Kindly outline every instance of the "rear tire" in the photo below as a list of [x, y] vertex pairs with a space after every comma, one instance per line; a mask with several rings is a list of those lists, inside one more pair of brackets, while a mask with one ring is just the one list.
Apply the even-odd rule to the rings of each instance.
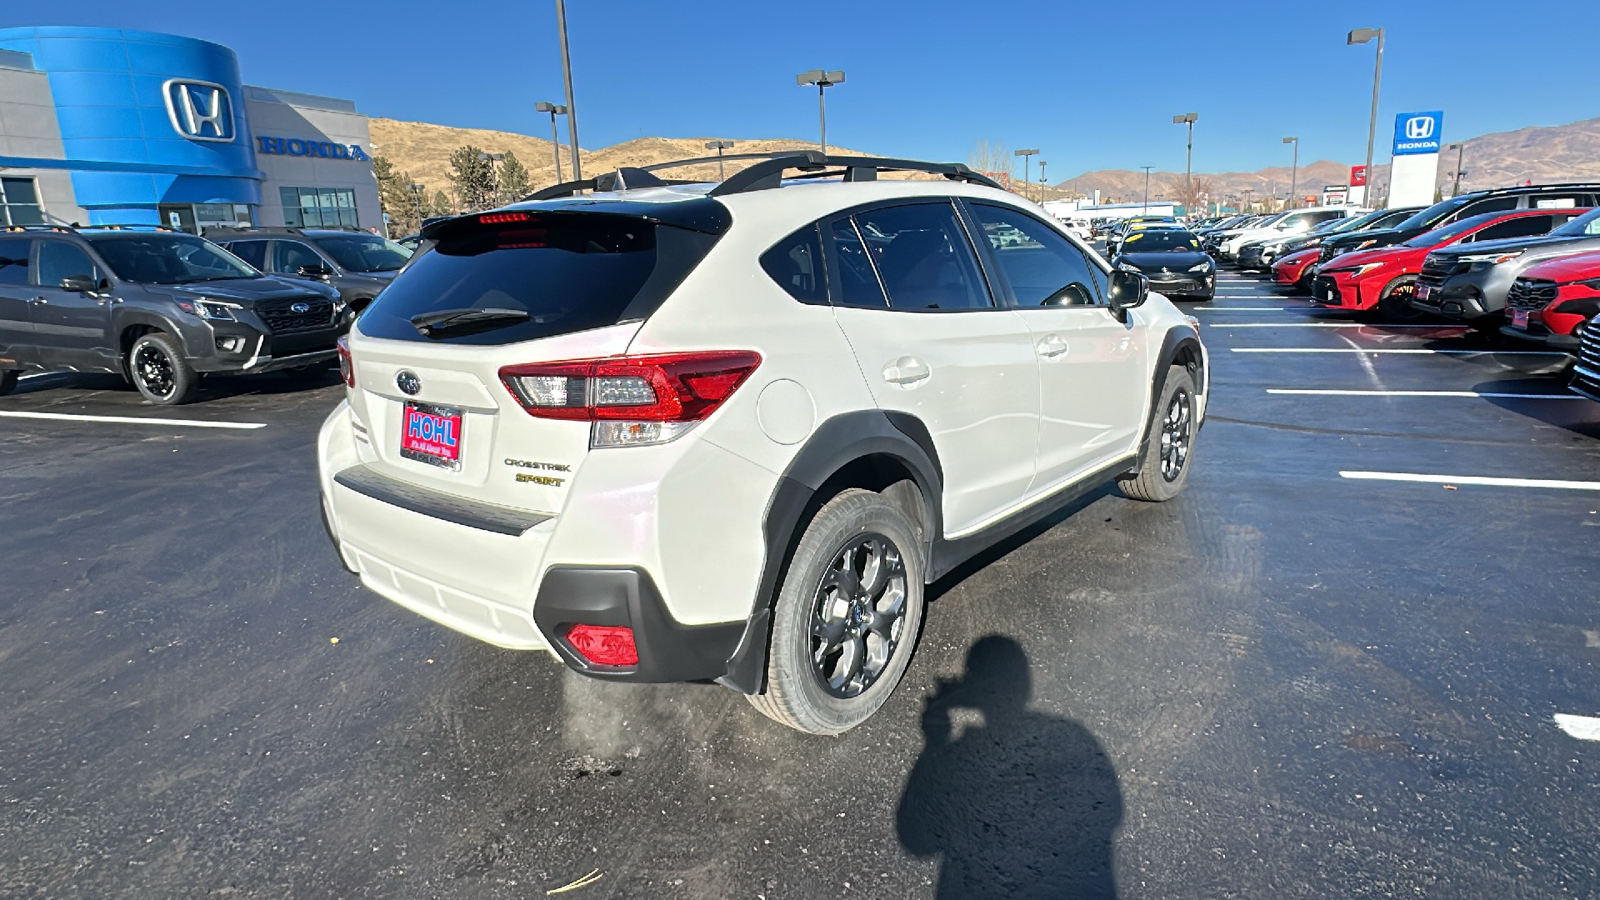
[[149, 402], [163, 406], [174, 406], [189, 402], [196, 395], [199, 378], [185, 359], [177, 340], [170, 335], [160, 332], [150, 332], [138, 338], [130, 349], [127, 358], [127, 370], [134, 385]]
[[20, 370], [0, 370], [0, 396], [8, 395], [13, 392], [18, 382], [20, 374]]
[[880, 493], [850, 488], [829, 501], [812, 518], [797, 546], [777, 598], [768, 659], [766, 693], [747, 698], [763, 714], [787, 726], [812, 734], [839, 734], [861, 724], [881, 707], [903, 677], [921, 627], [924, 608], [924, 559], [917, 530], [906, 514]]
[[1184, 366], [1171, 366], [1154, 408], [1138, 473], [1118, 478], [1119, 489], [1129, 498], [1151, 502], [1163, 502], [1178, 496], [1186, 483], [1190, 467], [1189, 463], [1198, 426], [1196, 419], [1196, 387], [1193, 375]]
[[1381, 319], [1397, 321], [1407, 321], [1419, 318], [1424, 314], [1423, 310], [1411, 305], [1409, 301], [1415, 295], [1415, 276], [1403, 276], [1385, 286], [1378, 302], [1372, 309]]

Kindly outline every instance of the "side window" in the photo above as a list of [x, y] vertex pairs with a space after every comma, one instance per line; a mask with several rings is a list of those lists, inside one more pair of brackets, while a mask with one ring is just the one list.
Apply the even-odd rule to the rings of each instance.
[[1045, 224], [1018, 210], [975, 202], [971, 208], [989, 241], [993, 257], [1006, 280], [1019, 307], [1097, 305], [1103, 293], [1105, 274], [1089, 262], [1077, 247]]
[[828, 300], [821, 258], [821, 248], [817, 225], [811, 224], [781, 241], [761, 256], [760, 263], [768, 275], [798, 301], [808, 304], [827, 305]]
[[319, 255], [307, 245], [293, 241], [277, 240], [274, 245], [272, 271], [284, 274], [296, 274], [300, 266], [321, 266], [326, 265]]
[[266, 269], [266, 257], [268, 242], [264, 240], [235, 241], [224, 246], [227, 250], [261, 271]]
[[888, 304], [874, 268], [873, 260], [852, 219], [847, 216], [834, 220], [829, 227], [832, 252], [829, 259], [829, 269], [833, 274], [831, 285], [834, 305], [874, 309], [886, 309]]
[[29, 259], [33, 241], [29, 239], [13, 239], [0, 239], [0, 286], [20, 286], [29, 284]]
[[87, 254], [75, 244], [57, 240], [40, 241], [37, 265], [37, 285], [56, 288], [64, 278], [71, 276], [84, 276], [95, 277], [96, 271]]
[[[1518, 208], [1518, 197], [1500, 197], [1482, 200], [1468, 205], [1459, 210], [1449, 221], [1457, 221], [1484, 213], [1513, 211]], [[1441, 221], [1440, 225], [1447, 224]]]
[[1484, 228], [1474, 236], [1474, 241], [1489, 241], [1546, 234], [1552, 229], [1552, 217], [1545, 215], [1528, 215], [1507, 220]]
[[876, 266], [892, 310], [916, 310], [985, 309], [993, 306], [972, 248], [952, 205], [947, 202], [881, 208], [856, 214], [854, 220]]

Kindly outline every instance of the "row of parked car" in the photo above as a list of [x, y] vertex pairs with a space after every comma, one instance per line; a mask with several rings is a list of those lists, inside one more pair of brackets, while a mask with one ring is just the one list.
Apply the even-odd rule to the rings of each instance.
[[1367, 211], [1334, 207], [1305, 209], [1252, 217], [1240, 216], [1196, 223], [1192, 228], [1210, 255], [1241, 270], [1270, 271], [1275, 282], [1308, 296], [1319, 306], [1371, 315], [1388, 322], [1430, 315], [1458, 321], [1477, 329], [1565, 351], [1577, 357], [1573, 388], [1600, 402], [1600, 184], [1578, 183], [1523, 186], [1458, 195], [1428, 207]]

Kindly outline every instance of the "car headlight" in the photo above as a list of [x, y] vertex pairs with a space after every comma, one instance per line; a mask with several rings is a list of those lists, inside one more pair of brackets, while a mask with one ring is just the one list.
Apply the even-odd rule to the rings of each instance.
[[1351, 270], [1353, 277], [1361, 277], [1386, 265], [1384, 262], [1377, 262], [1360, 265]]
[[1524, 251], [1518, 250], [1516, 251], [1507, 251], [1466, 254], [1457, 258], [1457, 262], [1468, 263], [1486, 263], [1497, 264], [1509, 261], [1520, 257]]
[[1194, 273], [1202, 273], [1211, 271], [1212, 264], [1208, 261], [1202, 262], [1190, 267], [1188, 271]]
[[241, 309], [240, 305], [216, 300], [200, 299], [194, 303], [194, 308], [197, 315], [204, 319], [223, 321], [236, 321], [233, 310]]

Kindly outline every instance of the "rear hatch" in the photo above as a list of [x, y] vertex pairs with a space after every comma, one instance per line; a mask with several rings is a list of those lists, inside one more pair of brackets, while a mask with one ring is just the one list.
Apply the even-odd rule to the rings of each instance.
[[[560, 513], [572, 479], [590, 450], [591, 420], [583, 412], [587, 387], [565, 374], [519, 381], [501, 370], [557, 362], [622, 356], [642, 323], [710, 251], [721, 231], [695, 219], [687, 228], [641, 207], [716, 204], [710, 199], [651, 204], [601, 203], [582, 197], [587, 205], [485, 213], [437, 223], [425, 232], [436, 246], [419, 256], [359, 318], [349, 337], [352, 410], [364, 464], [391, 479], [469, 500], [531, 512]], [[710, 219], [726, 229], [727, 214]], [[531, 414], [541, 403], [556, 407]]]

